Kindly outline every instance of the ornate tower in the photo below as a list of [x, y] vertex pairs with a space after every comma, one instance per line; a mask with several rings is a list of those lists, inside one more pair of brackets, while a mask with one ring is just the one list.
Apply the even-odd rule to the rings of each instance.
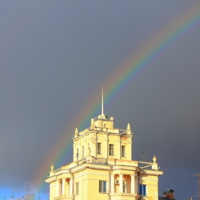
[[73, 139], [73, 162], [58, 169], [54, 170], [53, 166], [51, 167], [50, 176], [45, 181], [50, 184], [50, 200], [63, 200], [67, 199], [78, 200], [130, 200], [142, 199], [157, 200], [158, 198], [158, 178], [163, 172], [158, 170], [158, 165], [156, 162], [156, 157], [153, 158], [153, 162], [148, 162], [132, 161], [132, 139], [133, 135], [129, 122], [126, 129], [118, 129], [114, 128], [114, 117], [105, 117], [103, 107], [103, 94], [102, 97], [102, 114], [96, 117], [91, 119], [91, 126], [80, 132], [76, 127]]

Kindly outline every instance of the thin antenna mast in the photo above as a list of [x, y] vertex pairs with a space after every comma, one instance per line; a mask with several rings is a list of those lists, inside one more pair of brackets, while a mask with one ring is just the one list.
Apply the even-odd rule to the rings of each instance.
[[200, 173], [196, 174], [193, 176], [198, 176], [198, 200], [200, 200]]
[[149, 151], [143, 150], [142, 153], [142, 161], [145, 162], [146, 162], [146, 153]]
[[14, 191], [12, 191], [12, 195], [11, 197], [12, 199], [16, 196], [14, 196]]
[[27, 199], [29, 199], [29, 195], [30, 187], [29, 189], [30, 183], [27, 183], [27, 190], [26, 188], [27, 194]]
[[104, 117], [105, 117], [104, 112], [104, 104], [103, 91], [103, 84], [102, 87], [102, 112], [101, 116]]

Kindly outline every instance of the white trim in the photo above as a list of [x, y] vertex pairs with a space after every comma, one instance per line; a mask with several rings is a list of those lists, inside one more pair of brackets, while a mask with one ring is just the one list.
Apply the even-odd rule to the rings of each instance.
[[93, 175], [97, 175], [108, 176], [108, 172], [107, 174], [93, 173], [89, 172], [86, 172], [82, 174], [77, 176], [75, 175], [74, 177], [75, 179], [88, 174]]
[[153, 178], [140, 177], [140, 180], [145, 180], [158, 181], [158, 180], [155, 175], [155, 179]]
[[53, 184], [53, 185], [50, 184], [49, 188], [57, 186], [57, 184]]

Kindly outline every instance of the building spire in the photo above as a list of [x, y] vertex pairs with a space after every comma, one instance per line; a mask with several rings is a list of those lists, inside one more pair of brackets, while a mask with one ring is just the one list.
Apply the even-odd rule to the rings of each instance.
[[104, 112], [104, 104], [103, 91], [103, 84], [102, 87], [102, 111], [101, 116], [104, 117], [105, 117]]

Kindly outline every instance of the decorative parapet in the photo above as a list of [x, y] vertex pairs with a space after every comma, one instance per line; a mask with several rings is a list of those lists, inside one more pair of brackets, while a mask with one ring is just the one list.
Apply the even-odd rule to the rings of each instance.
[[125, 165], [137, 167], [138, 165], [138, 161], [127, 160], [123, 160], [111, 158], [108, 159], [108, 164], [111, 165]]
[[163, 174], [163, 171], [161, 171], [155, 170], [157, 171], [153, 170], [142, 170], [140, 173], [141, 176], [147, 176], [145, 175], [155, 176], [159, 176]]
[[77, 164], [78, 166], [84, 164], [84, 163], [88, 163], [103, 164], [107, 164], [107, 159], [106, 158], [102, 158], [91, 156], [93, 155], [90, 155], [86, 156], [86, 157], [82, 159], [77, 161]]
[[159, 163], [156, 163], [157, 158], [156, 157], [155, 155], [153, 158], [153, 162], [148, 162], [138, 161], [139, 165], [140, 164], [145, 166], [140, 166], [141, 169], [144, 169], [150, 167], [152, 168], [150, 169], [157, 170], [159, 169], [158, 164]]

